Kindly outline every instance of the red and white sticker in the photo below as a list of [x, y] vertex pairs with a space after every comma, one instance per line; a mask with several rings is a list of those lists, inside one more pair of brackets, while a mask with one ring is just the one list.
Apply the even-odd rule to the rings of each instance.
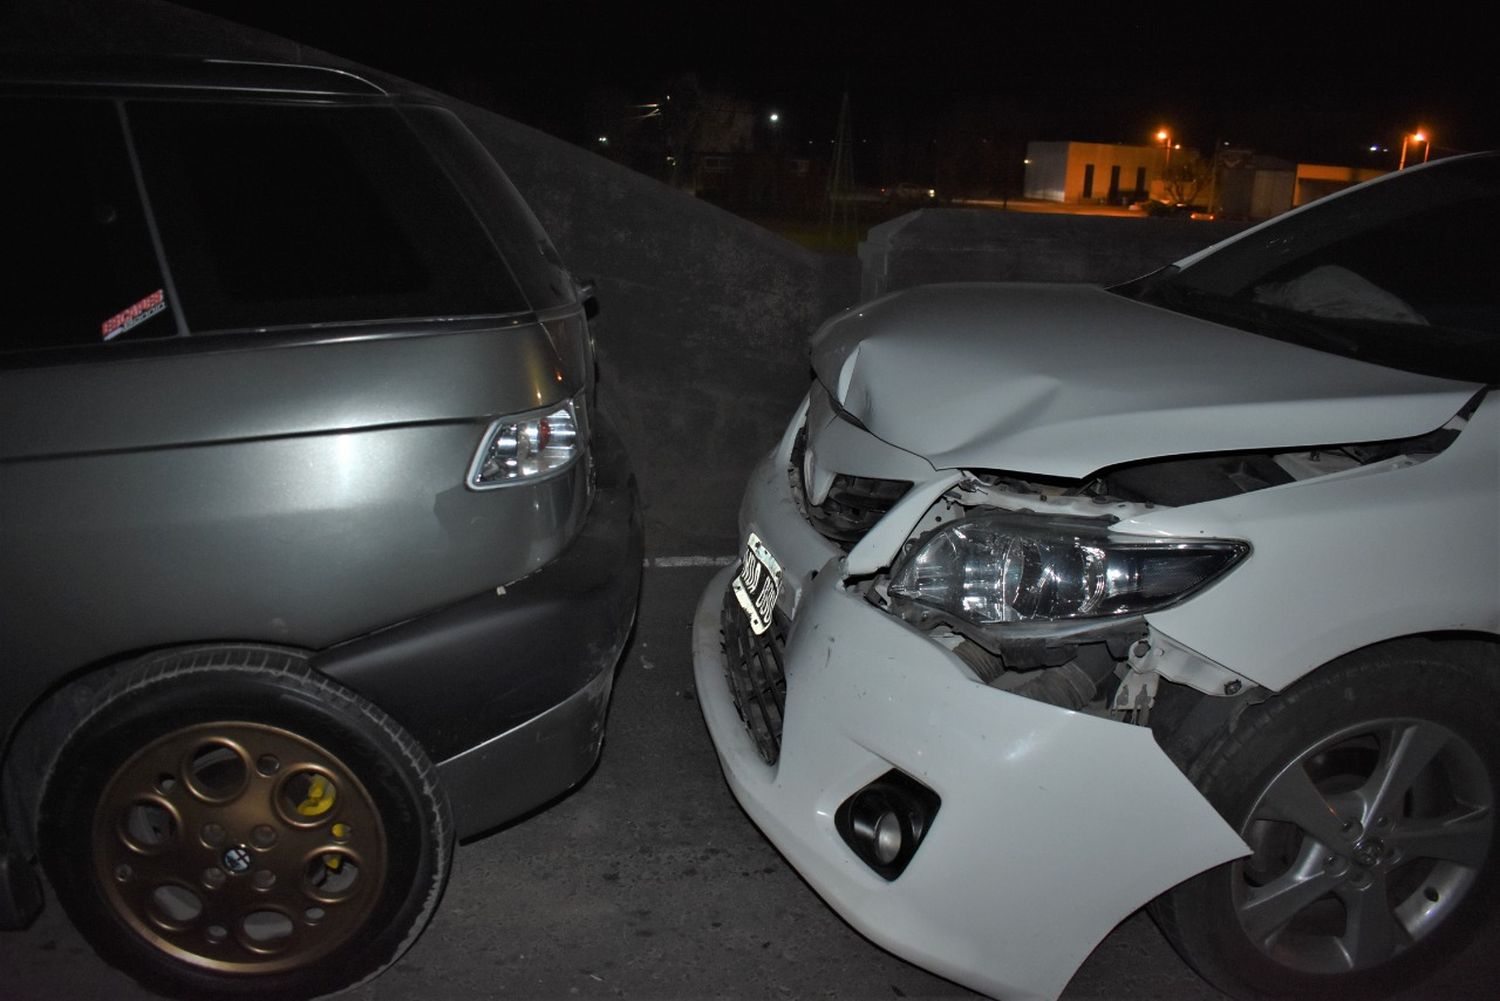
[[166, 308], [163, 290], [158, 289], [139, 301], [104, 321], [101, 328], [103, 341], [109, 341], [161, 312]]

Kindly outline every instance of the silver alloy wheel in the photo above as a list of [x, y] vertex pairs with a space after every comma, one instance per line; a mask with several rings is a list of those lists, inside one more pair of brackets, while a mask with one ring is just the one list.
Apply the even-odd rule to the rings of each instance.
[[1232, 902], [1242, 930], [1259, 950], [1281, 966], [1312, 974], [1332, 974], [1367, 969], [1390, 959], [1430, 933], [1453, 913], [1474, 883], [1489, 852], [1495, 827], [1492, 783], [1478, 754], [1466, 741], [1437, 723], [1409, 718], [1386, 718], [1353, 725], [1316, 740], [1284, 767], [1257, 796], [1240, 832], [1254, 854], [1230, 866]]

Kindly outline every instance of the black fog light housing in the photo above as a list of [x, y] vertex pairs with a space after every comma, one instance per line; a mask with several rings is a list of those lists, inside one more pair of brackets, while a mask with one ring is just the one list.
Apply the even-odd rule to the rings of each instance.
[[895, 880], [907, 867], [930, 828], [942, 800], [934, 791], [899, 770], [892, 770], [861, 789], [842, 803], [835, 814], [835, 825], [840, 835], [860, 859], [887, 881]]

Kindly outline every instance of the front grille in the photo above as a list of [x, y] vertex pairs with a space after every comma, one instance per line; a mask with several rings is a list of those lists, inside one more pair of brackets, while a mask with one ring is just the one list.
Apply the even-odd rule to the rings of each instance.
[[806, 516], [817, 531], [846, 550], [851, 549], [905, 494], [912, 486], [910, 481], [884, 479], [836, 474], [828, 494], [820, 504], [814, 505], [808, 499], [802, 479], [803, 461], [806, 449], [806, 428], [798, 433], [791, 456], [791, 477], [795, 492], [801, 497]]
[[726, 658], [726, 674], [733, 701], [762, 758], [772, 766], [778, 760], [786, 689], [784, 668], [786, 636], [790, 621], [780, 609], [774, 610], [771, 628], [758, 636], [752, 631], [749, 618], [730, 589], [726, 590], [721, 618]]

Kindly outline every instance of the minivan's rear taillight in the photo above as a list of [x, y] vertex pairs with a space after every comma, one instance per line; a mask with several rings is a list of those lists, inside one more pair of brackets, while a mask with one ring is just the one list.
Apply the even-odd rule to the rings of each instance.
[[586, 449], [588, 436], [584, 400], [581, 394], [578, 398], [546, 410], [496, 420], [488, 427], [468, 474], [467, 483], [470, 488], [480, 490], [533, 481], [558, 473], [569, 467]]

